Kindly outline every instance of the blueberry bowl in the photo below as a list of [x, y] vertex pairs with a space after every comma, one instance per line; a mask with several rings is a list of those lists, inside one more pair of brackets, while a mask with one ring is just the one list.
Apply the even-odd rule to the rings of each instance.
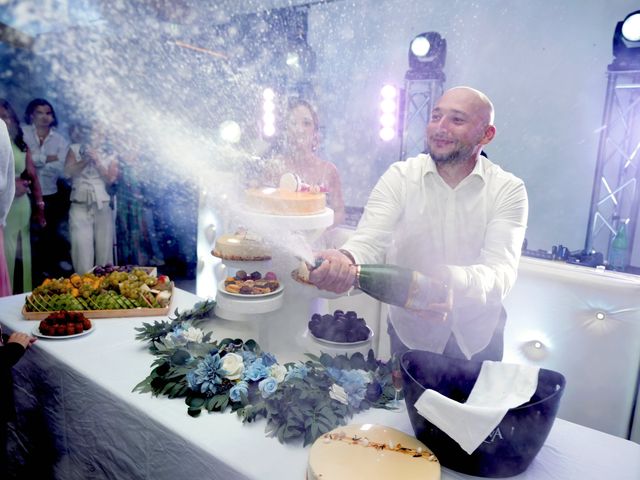
[[430, 389], [461, 403], [466, 401], [480, 372], [482, 363], [449, 357], [424, 351], [410, 350], [401, 356], [405, 398], [407, 409], [416, 437], [431, 449], [443, 466], [462, 473], [481, 477], [500, 478], [514, 476], [526, 470], [543, 445], [553, 425], [565, 386], [565, 379], [563, 375], [552, 370], [540, 369], [537, 389], [529, 402], [509, 410], [501, 422], [472, 454], [467, 453], [449, 436], [418, 413], [414, 405], [425, 390]]

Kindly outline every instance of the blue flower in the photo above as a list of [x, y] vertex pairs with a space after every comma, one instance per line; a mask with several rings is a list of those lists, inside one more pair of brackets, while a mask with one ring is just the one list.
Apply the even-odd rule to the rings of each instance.
[[189, 386], [192, 390], [200, 392], [209, 396], [214, 395], [222, 381], [223, 375], [226, 373], [222, 367], [222, 362], [219, 354], [209, 355], [199, 362], [196, 368], [187, 374], [186, 378]]
[[238, 402], [242, 401], [242, 395], [248, 396], [248, 383], [244, 381], [240, 381], [233, 386], [229, 391], [229, 396], [230, 400], [234, 402]]
[[257, 381], [262, 379], [268, 376], [268, 371], [266, 367], [263, 363], [263, 358], [258, 358], [245, 369], [243, 378], [244, 380]]
[[267, 377], [259, 382], [259, 389], [263, 398], [267, 398], [271, 395], [276, 391], [278, 382], [274, 377]]
[[252, 363], [256, 358], [256, 354], [254, 352], [246, 350], [244, 350], [240, 352], [240, 353], [243, 359], [243, 364], [244, 362], [245, 366]]
[[270, 353], [266, 353], [262, 355], [262, 359], [263, 363], [266, 367], [268, 367], [276, 363], [277, 363], [276, 357], [272, 354]]
[[376, 402], [381, 396], [383, 391], [382, 387], [378, 381], [375, 380], [368, 384], [366, 391], [366, 399], [370, 402]]
[[304, 364], [299, 362], [290, 367], [285, 377], [285, 382], [294, 378], [303, 379], [307, 376], [309, 372], [309, 368]]

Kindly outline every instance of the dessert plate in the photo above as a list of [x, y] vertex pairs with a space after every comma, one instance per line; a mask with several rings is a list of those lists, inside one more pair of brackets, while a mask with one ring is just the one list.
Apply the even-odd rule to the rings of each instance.
[[95, 328], [95, 324], [92, 323], [92, 327], [88, 330], [84, 330], [83, 332], [71, 335], [53, 336], [42, 334], [39, 329], [39, 326], [37, 325], [33, 328], [32, 333], [34, 336], [45, 339], [64, 340], [87, 335], [93, 332]]
[[320, 337], [315, 336], [309, 329], [307, 330], [311, 338], [319, 343], [328, 345], [332, 346], [345, 347], [355, 347], [359, 346], [364, 345], [370, 342], [374, 334], [370, 327], [366, 326], [369, 332], [367, 339], [355, 342], [337, 342], [324, 339]]
[[284, 288], [281, 283], [278, 288], [272, 292], [260, 294], [245, 294], [228, 292], [225, 288], [225, 283], [223, 279], [218, 286], [218, 290], [223, 293], [231, 296], [245, 299], [256, 298], [262, 298], [272, 296], [282, 292]]

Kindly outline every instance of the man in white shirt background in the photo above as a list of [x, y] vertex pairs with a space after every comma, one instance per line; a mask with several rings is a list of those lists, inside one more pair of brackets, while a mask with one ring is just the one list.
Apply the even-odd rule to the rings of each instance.
[[310, 281], [319, 288], [339, 293], [347, 291], [355, 282], [355, 264], [389, 263], [416, 270], [445, 282], [453, 292], [453, 305], [446, 316], [434, 311], [417, 312], [390, 305], [389, 326], [392, 352], [398, 354], [410, 347], [456, 357], [478, 360], [502, 360], [505, 317], [502, 301], [515, 282], [528, 215], [528, 199], [523, 181], [494, 164], [481, 154], [482, 148], [493, 140], [496, 133], [493, 104], [483, 93], [469, 87], [457, 87], [446, 91], [436, 105], [426, 129], [426, 141], [429, 152], [392, 164], [374, 187], [355, 233], [339, 250], [327, 250], [316, 253], [326, 261], [310, 273]]
[[54, 108], [46, 99], [34, 98], [27, 106], [25, 112], [24, 139], [29, 149], [36, 168], [42, 191], [46, 224], [42, 229], [36, 228], [32, 229], [33, 275], [35, 286], [48, 277], [57, 278], [71, 273], [70, 245], [67, 225], [69, 206], [69, 191], [64, 178], [64, 164], [70, 144], [56, 129], [58, 122]]

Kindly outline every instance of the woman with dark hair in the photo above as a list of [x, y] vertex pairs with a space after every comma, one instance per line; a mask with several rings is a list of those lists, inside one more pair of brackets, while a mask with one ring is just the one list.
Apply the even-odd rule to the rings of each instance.
[[[15, 165], [15, 196], [8, 214], [4, 231], [4, 249], [12, 288], [14, 293], [28, 292], [32, 290], [31, 250], [30, 221], [32, 214], [31, 202], [29, 196], [33, 197], [35, 209], [33, 213], [34, 219], [40, 226], [44, 226], [44, 203], [38, 177], [27, 146], [23, 138], [23, 132], [21, 128], [15, 111], [6, 99], [0, 98], [0, 119], [4, 120], [11, 140]], [[20, 257], [22, 261], [22, 286], [16, 285], [16, 261]], [[21, 255], [17, 256], [19, 244]]]
[[59, 124], [53, 106], [47, 100], [36, 98], [28, 104], [25, 113], [24, 139], [30, 151], [41, 186], [45, 210], [46, 225], [40, 232], [32, 231], [34, 272], [37, 284], [46, 276], [56, 277], [69, 273], [61, 266], [69, 257], [69, 245], [68, 241], [60, 230], [68, 214], [69, 203], [66, 192], [58, 192], [58, 180], [64, 177], [64, 164], [69, 147], [67, 140], [54, 129]]
[[287, 112], [284, 143], [279, 163], [273, 173], [278, 177], [283, 173], [291, 172], [299, 176], [303, 182], [327, 192], [328, 204], [334, 211], [334, 225], [340, 225], [344, 219], [344, 204], [339, 173], [334, 164], [319, 157], [317, 153], [320, 144], [319, 123], [317, 113], [308, 101], [293, 97], [289, 102]]

